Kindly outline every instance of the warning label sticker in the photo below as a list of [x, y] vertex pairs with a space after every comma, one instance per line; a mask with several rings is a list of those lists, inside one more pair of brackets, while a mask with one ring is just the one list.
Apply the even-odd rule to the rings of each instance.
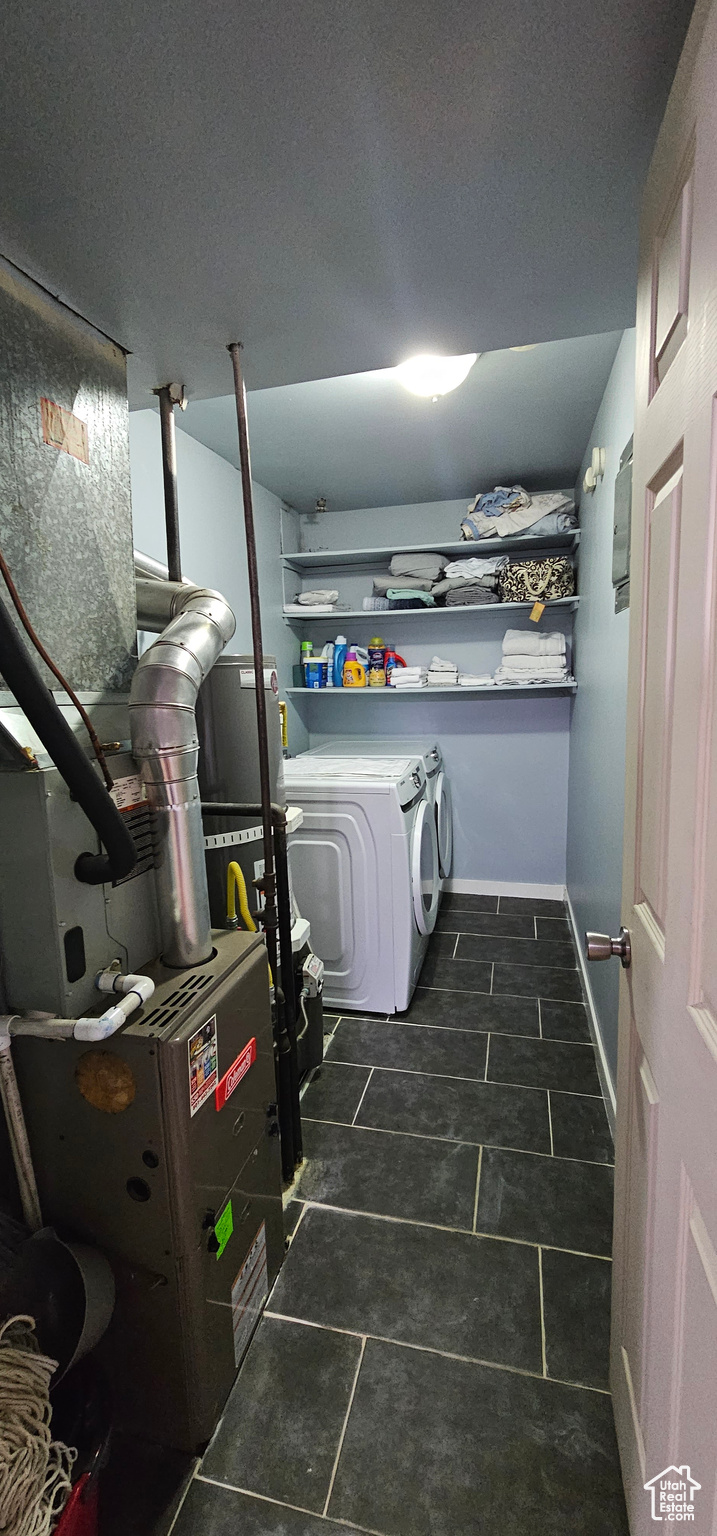
[[[239, 670], [241, 688], [254, 688], [256, 675], [254, 668], [240, 667]], [[270, 668], [264, 668], [264, 685], [265, 689], [270, 689], [278, 697], [278, 677], [276, 671]]]
[[232, 1284], [231, 1295], [235, 1366], [239, 1367], [251, 1337], [263, 1304], [268, 1294], [268, 1278], [265, 1223], [262, 1223], [244, 1263]]
[[138, 774], [123, 777], [114, 781], [111, 796], [117, 808], [121, 811], [131, 810], [147, 803], [146, 787]]
[[212, 1094], [216, 1086], [218, 1077], [217, 1025], [215, 1014], [188, 1039], [188, 1056], [190, 1111], [192, 1117]]

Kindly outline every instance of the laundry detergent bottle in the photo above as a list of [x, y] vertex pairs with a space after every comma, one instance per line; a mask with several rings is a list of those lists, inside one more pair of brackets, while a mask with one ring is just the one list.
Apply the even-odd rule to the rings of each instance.
[[380, 637], [375, 637], [369, 641], [368, 650], [368, 687], [382, 687], [386, 685], [385, 659], [385, 649], [384, 642]]
[[347, 653], [343, 671], [343, 687], [365, 687], [367, 680], [366, 667], [358, 660], [355, 647], [351, 647]]
[[389, 684], [391, 674], [397, 666], [403, 667], [407, 666], [406, 661], [395, 650], [392, 646], [387, 646], [384, 653], [384, 664], [386, 683]]
[[346, 636], [338, 635], [334, 644], [333, 665], [333, 683], [335, 687], [343, 687], [343, 669], [347, 654], [348, 643]]

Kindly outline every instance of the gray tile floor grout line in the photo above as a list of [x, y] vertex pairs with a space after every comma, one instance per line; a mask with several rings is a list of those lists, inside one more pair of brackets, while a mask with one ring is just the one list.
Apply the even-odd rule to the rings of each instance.
[[254, 1499], [272, 1506], [304, 1514], [316, 1520], [325, 1520], [327, 1524], [344, 1527], [349, 1526], [351, 1530], [363, 1533], [363, 1536], [386, 1536], [383, 1533], [340, 1517], [327, 1517], [317, 1511], [283, 1501], [249, 1488], [225, 1482], [199, 1474], [197, 1481]]
[[333, 1490], [346, 1432], [353, 1404], [366, 1345], [366, 1336], [362, 1334], [360, 1351], [347, 1406], [340, 1434], [326, 1498], [323, 1510], [323, 1517], [328, 1517], [328, 1509]]
[[[430, 1136], [426, 1134], [350, 1122], [316, 1118], [304, 1115], [302, 1120], [312, 1124], [332, 1125], [347, 1129], [356, 1129], [376, 1134], [403, 1136], [430, 1141], [449, 1146], [470, 1146], [476, 1147], [482, 1144], [445, 1136]], [[495, 1150], [523, 1155], [549, 1158], [553, 1155], [528, 1148], [513, 1147], [498, 1143], [483, 1143]], [[585, 1163], [591, 1166], [614, 1168], [614, 1164], [598, 1160], [566, 1156], [561, 1154], [556, 1160], [573, 1163]], [[547, 1090], [530, 1090], [542, 1092]]]
[[489, 995], [493, 995], [494, 974], [495, 970], [495, 962], [491, 962], [491, 972], [490, 991]]
[[456, 939], [453, 952], [452, 959], [455, 959], [458, 947], [458, 945], [461, 935], [459, 930], [456, 935]]
[[[293, 1323], [299, 1326], [315, 1327], [326, 1331], [388, 1345], [402, 1349], [407, 1349], [470, 1365], [493, 1369], [539, 1381], [545, 1381], [551, 1385], [569, 1386], [578, 1391], [588, 1391], [598, 1395], [611, 1396], [610, 1391], [575, 1382], [567, 1382], [561, 1378], [545, 1377], [539, 1372], [479, 1357], [466, 1356], [432, 1346], [351, 1329], [316, 1322], [289, 1315], [266, 1314], [278, 1320]], [[249, 1490], [236, 1489], [241, 1493]]]
[[489, 1032], [487, 1036], [484, 1076], [484, 1081], [488, 1082], [488, 1066], [490, 1046], [490, 1041], [491, 1037]]
[[537, 916], [533, 916], [534, 931], [534, 935], [536, 942], [539, 937], [537, 929], [537, 920], [538, 922]]
[[[493, 995], [502, 999], [512, 998], [519, 1001], [537, 1001], [536, 995], [516, 993], [487, 993], [480, 990], [463, 987], [456, 985], [439, 987], [422, 980], [418, 984], [424, 990], [456, 993], [460, 992], [473, 997], [485, 997]], [[545, 1002], [585, 1007], [584, 999], [581, 991], [581, 996], [577, 998], [556, 998], [548, 996], [538, 995]], [[491, 962], [466, 962], [459, 959], [458, 964], [474, 963], [487, 965]], [[539, 969], [566, 969], [558, 967], [533, 967]], [[572, 969], [566, 972], [569, 976], [574, 974]], [[450, 962], [452, 957], [442, 957]], [[501, 965], [506, 962], [496, 962]]]
[[[345, 1062], [335, 1058], [330, 1058], [327, 1065], [344, 1065], [362, 1070], [369, 1070], [371, 1074], [376, 1071], [391, 1072], [397, 1074], [430, 1077], [439, 1080], [449, 1079], [468, 1082], [481, 1083], [489, 1081], [485, 1078], [473, 1078], [454, 1074], [426, 1072], [418, 1068], [396, 1067], [380, 1064]], [[545, 1086], [532, 1083], [518, 1083], [502, 1080], [490, 1079], [490, 1086], [505, 1088], [516, 1088], [539, 1092], [546, 1091]], [[602, 1102], [601, 1095], [581, 1093], [576, 1090], [558, 1089], [554, 1088], [550, 1091], [562, 1093], [567, 1096], [594, 1099]], [[368, 1086], [367, 1082], [364, 1095]]]
[[367, 1090], [374, 1074], [375, 1069], [372, 1065], [370, 1071], [354, 1115], [351, 1125], [355, 1126], [357, 1118]]
[[543, 1040], [542, 1018], [541, 999], [538, 997], [537, 1002], [538, 1021], [539, 1029], [539, 1038]]
[[541, 1342], [543, 1369], [543, 1375], [546, 1380], [548, 1378], [546, 1344], [545, 1316], [544, 1315], [544, 1296], [542, 1262], [542, 1252], [541, 1245], [538, 1245], [538, 1265], [539, 1287], [540, 1310], [541, 1330]]
[[308, 1206], [309, 1202], [304, 1199], [302, 1205], [302, 1209], [294, 1228], [289, 1238], [289, 1247], [293, 1242], [295, 1237], [304, 1219]]
[[476, 1182], [474, 1199], [473, 1216], [472, 1231], [475, 1235], [476, 1229], [479, 1195], [481, 1173], [483, 1146], [479, 1147]]
[[469, 1228], [455, 1227], [395, 1215], [340, 1206], [333, 1203], [310, 1200], [306, 1204], [314, 1209], [371, 1220], [400, 1225], [408, 1225], [440, 1232], [479, 1237], [486, 1240], [508, 1243], [531, 1248], [540, 1247], [553, 1251], [568, 1253], [581, 1257], [602, 1259], [607, 1262], [612, 1262], [610, 1256], [563, 1248], [543, 1241], [523, 1239], [492, 1232], [473, 1231]]
[[551, 1100], [550, 1094], [552, 1090], [548, 1089], [547, 1092], [547, 1102], [550, 1137], [551, 1157], [555, 1157], [554, 1148], [554, 1143], [552, 1117]]
[[[349, 1020], [348, 1015], [342, 1022], [385, 1024], [389, 1023], [401, 1028], [410, 1028], [430, 1030], [465, 1035], [498, 1034], [507, 1039], [520, 1039], [536, 1041], [543, 1039], [549, 1044], [565, 1044], [582, 1046], [594, 1051], [595, 1048], [591, 1040], [573, 1040], [558, 1036], [523, 1034], [519, 1032], [502, 1030], [489, 1026], [477, 1029], [464, 1029], [459, 1026], [424, 1023], [397, 1017], [385, 1021], [367, 1020], [359, 1017]], [[324, 1057], [328, 1061], [340, 1060], [340, 1058]], [[527, 999], [540, 1003], [540, 999]], [[350, 1065], [355, 1063], [344, 1063]]]

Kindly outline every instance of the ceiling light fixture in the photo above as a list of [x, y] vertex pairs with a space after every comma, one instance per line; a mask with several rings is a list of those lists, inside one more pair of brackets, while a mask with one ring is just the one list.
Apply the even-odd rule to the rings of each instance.
[[480, 354], [468, 354], [457, 356], [445, 356], [427, 354], [414, 357], [397, 366], [394, 371], [401, 384], [412, 393], [435, 400], [458, 387], [467, 377]]

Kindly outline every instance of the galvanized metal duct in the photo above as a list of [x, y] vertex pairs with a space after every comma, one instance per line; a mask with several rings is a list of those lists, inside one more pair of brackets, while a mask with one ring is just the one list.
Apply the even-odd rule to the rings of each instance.
[[130, 716], [132, 745], [156, 820], [157, 839], [156, 878], [164, 963], [182, 968], [207, 961], [212, 948], [199, 782], [197, 777], [199, 746], [195, 715], [198, 692], [211, 667], [236, 630], [235, 616], [220, 593], [177, 583], [137, 580], [138, 628], [162, 632], [141, 658], [130, 688]]

